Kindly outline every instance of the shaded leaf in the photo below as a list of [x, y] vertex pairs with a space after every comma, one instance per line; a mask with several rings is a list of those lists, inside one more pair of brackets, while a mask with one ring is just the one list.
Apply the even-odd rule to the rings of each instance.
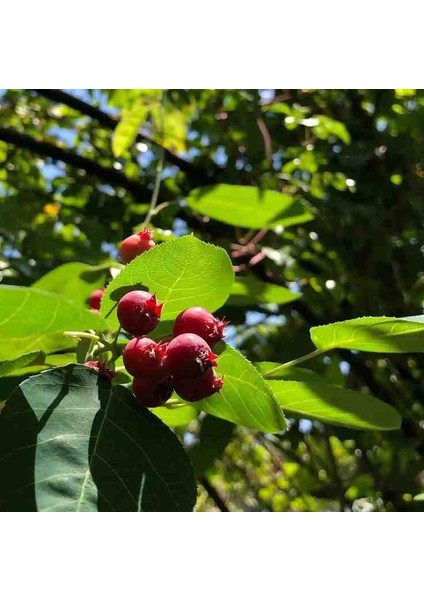
[[30, 365], [43, 365], [45, 361], [45, 354], [40, 351], [36, 351], [24, 355], [20, 357], [10, 361], [5, 362], [0, 365], [0, 377], [7, 376], [16, 372]]
[[194, 506], [196, 494], [192, 468], [184, 451], [174, 434], [146, 408], [136, 406], [131, 393], [122, 386], [112, 386], [92, 370], [80, 365], [70, 365], [65, 368], [57, 368], [32, 377], [22, 383], [10, 396], [0, 418], [0, 463], [2, 487], [0, 491], [0, 505], [2, 510], [27, 510], [71, 512], [121, 511], [128, 512], [151, 511], [190, 511]]
[[205, 415], [201, 423], [199, 434], [199, 440], [197, 444], [190, 448], [189, 454], [197, 477], [201, 477], [214, 463], [216, 459], [220, 457], [231, 440], [235, 429], [235, 425], [227, 421], [215, 417], [211, 415]]
[[264, 282], [253, 276], [249, 275], [244, 277], [239, 277], [235, 279], [228, 302], [232, 306], [239, 306], [272, 303], [282, 305], [293, 301], [301, 297], [301, 294], [293, 292], [284, 287], [269, 283]]

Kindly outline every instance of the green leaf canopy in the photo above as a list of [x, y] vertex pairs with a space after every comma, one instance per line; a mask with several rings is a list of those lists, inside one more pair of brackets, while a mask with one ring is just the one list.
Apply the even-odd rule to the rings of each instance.
[[15, 511], [27, 510], [69, 512], [123, 511], [128, 512], [155, 511], [192, 511], [195, 502], [196, 492], [192, 467], [178, 439], [163, 423], [148, 410], [135, 404], [131, 393], [122, 386], [112, 386], [94, 371], [81, 365], [70, 365], [31, 377], [22, 383], [10, 396], [0, 418], [0, 509]]

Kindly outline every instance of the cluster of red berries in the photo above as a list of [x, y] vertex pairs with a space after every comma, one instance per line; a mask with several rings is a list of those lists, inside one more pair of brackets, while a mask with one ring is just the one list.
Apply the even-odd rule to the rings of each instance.
[[[193, 402], [203, 399], [219, 391], [223, 385], [223, 379], [217, 376], [213, 368], [216, 364], [217, 355], [212, 352], [212, 348], [224, 337], [225, 321], [220, 321], [202, 307], [192, 307], [179, 314], [174, 323], [172, 339], [164, 342], [157, 342], [145, 336], [153, 331], [159, 323], [163, 305], [157, 302], [156, 296], [144, 291], [133, 291], [126, 294], [118, 303], [117, 314], [121, 326], [126, 332], [135, 336], [126, 346], [123, 352], [123, 360], [127, 371], [134, 377], [132, 389], [138, 403], [148, 407], [156, 407], [165, 403], [175, 390], [182, 399]], [[122, 263], [128, 263], [139, 255], [155, 246], [151, 232], [146, 229], [138, 233], [130, 236], [121, 242], [119, 251]], [[89, 308], [93, 311], [98, 311], [105, 291], [101, 289], [93, 292], [88, 299]], [[89, 361], [85, 364], [111, 379], [114, 375], [102, 361]]]
[[138, 402], [146, 407], [156, 407], [165, 403], [175, 390], [182, 399], [193, 402], [203, 399], [219, 391], [223, 384], [222, 378], [218, 377], [213, 369], [216, 365], [217, 355], [213, 353], [211, 348], [224, 337], [225, 322], [220, 321], [205, 309], [198, 307], [192, 307], [179, 314], [174, 323], [172, 339], [164, 342], [157, 342], [145, 336], [154, 330], [159, 322], [163, 305], [157, 302], [156, 297], [145, 291], [133, 291], [126, 294], [118, 303], [117, 315], [121, 326], [125, 331], [135, 336], [126, 346], [123, 352], [123, 359], [126, 369], [133, 377], [133, 392]]

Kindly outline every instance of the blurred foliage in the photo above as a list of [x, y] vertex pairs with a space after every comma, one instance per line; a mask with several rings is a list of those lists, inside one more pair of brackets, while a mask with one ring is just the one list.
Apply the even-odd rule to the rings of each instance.
[[[291, 304], [230, 305], [225, 312], [235, 327], [230, 339], [254, 361], [286, 361], [313, 350], [308, 331], [311, 326], [368, 315], [404, 316], [422, 313], [424, 298], [424, 271], [423, 266], [424, 92], [415, 90], [66, 90], [4, 90], [0, 92], [0, 277], [5, 284], [31, 285], [51, 270], [69, 261], [99, 267], [98, 276], [117, 258], [117, 243], [139, 226], [145, 217], [162, 152], [165, 159], [158, 205], [151, 223], [159, 241], [191, 230], [202, 239], [227, 249], [239, 274], [303, 294]], [[255, 433], [239, 426], [229, 435], [215, 421], [216, 454], [211, 447], [212, 435], [202, 435], [202, 417], [176, 429], [190, 449], [206, 440], [205, 455], [197, 449], [194, 455], [203, 463], [198, 510], [314, 511], [327, 510], [415, 511], [423, 509], [424, 471], [424, 361], [421, 354], [377, 355], [340, 350], [310, 361], [307, 366], [331, 382], [343, 383], [352, 389], [368, 392], [398, 408], [403, 417], [402, 429], [394, 432], [362, 432], [291, 418], [289, 430], [280, 435]], [[254, 186], [283, 193], [299, 201], [314, 220], [298, 225], [251, 231], [199, 214], [183, 201], [194, 188], [218, 183]]]

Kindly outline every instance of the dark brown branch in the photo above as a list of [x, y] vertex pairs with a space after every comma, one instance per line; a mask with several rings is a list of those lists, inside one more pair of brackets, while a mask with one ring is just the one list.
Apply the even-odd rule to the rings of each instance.
[[[109, 130], [114, 130], [117, 124], [118, 120], [99, 109], [61, 90], [51, 89], [34, 89], [36, 93], [54, 102], [63, 104], [95, 120]], [[198, 168], [167, 149], [164, 149], [164, 156], [166, 161], [176, 166], [187, 175], [197, 180], [202, 179], [205, 184], [210, 178], [204, 173], [200, 172]], [[137, 142], [146, 141], [157, 146], [162, 147], [152, 137], [146, 134], [138, 133], [136, 139]]]
[[230, 512], [225, 502], [219, 493], [206, 477], [202, 477], [200, 480], [201, 485], [203, 486], [208, 494], [212, 499], [221, 512]]
[[39, 140], [10, 128], [0, 127], [0, 140], [9, 143], [18, 147], [27, 149], [40, 156], [52, 158], [54, 160], [61, 161], [69, 165], [78, 169], [83, 169], [87, 174], [96, 176], [104, 182], [114, 186], [120, 186], [132, 194], [140, 203], [149, 203], [151, 194], [147, 187], [137, 181], [129, 179], [126, 175], [110, 167], [106, 167], [99, 164], [93, 160], [79, 155], [67, 149], [58, 146], [50, 142]]

